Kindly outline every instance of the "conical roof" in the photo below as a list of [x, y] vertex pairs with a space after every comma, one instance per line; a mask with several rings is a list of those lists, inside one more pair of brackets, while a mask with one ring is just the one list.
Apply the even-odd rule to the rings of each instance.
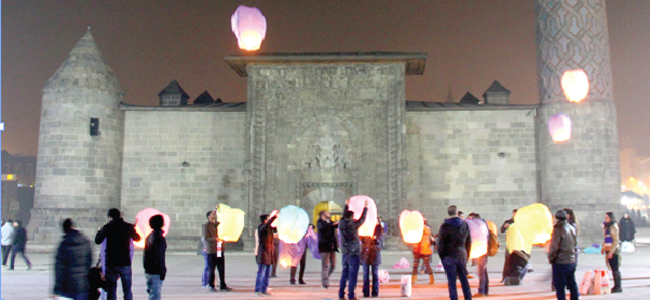
[[67, 58], [51, 78], [45, 84], [44, 90], [51, 89], [84, 88], [118, 93], [122, 95], [122, 91], [114, 73], [104, 60], [101, 52], [95, 43], [89, 27], [87, 32], [77, 43], [69, 54]]

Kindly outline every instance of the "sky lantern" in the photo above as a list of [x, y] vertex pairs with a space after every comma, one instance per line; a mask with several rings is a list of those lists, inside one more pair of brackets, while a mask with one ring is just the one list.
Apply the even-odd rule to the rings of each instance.
[[326, 210], [330, 212], [331, 220], [335, 222], [340, 220], [342, 218], [343, 208], [335, 202], [331, 201], [323, 201], [316, 205], [313, 211], [313, 216], [314, 224], [316, 224], [318, 219], [320, 219], [320, 212]]
[[572, 102], [579, 102], [584, 99], [587, 95], [589, 91], [589, 80], [587, 74], [581, 69], [574, 70], [565, 71], [561, 79], [561, 86], [567, 99]]
[[170, 226], [170, 217], [154, 208], [145, 208], [139, 212], [136, 216], [136, 222], [135, 226], [136, 232], [140, 235], [141, 239], [137, 242], [133, 242], [136, 247], [140, 248], [144, 248], [145, 244], [145, 240], [148, 235], [153, 231], [149, 224], [149, 220], [152, 216], [157, 215], [162, 215], [164, 221], [163, 232], [163, 236], [166, 236], [169, 230]]
[[517, 226], [516, 222], [509, 226], [506, 232], [506, 249], [510, 254], [515, 250], [523, 251], [527, 253], [527, 254], [531, 254], [532, 249], [532, 245], [526, 242], [523, 237]]
[[279, 245], [279, 263], [283, 268], [297, 266], [306, 250], [307, 243], [307, 239], [302, 239], [297, 243], [286, 243], [280, 240]]
[[374, 230], [377, 224], [377, 210], [375, 202], [372, 198], [364, 195], [357, 195], [359, 196], [354, 196], [349, 199], [349, 209], [354, 212], [353, 218], [356, 220], [360, 219], [363, 212], [364, 206], [367, 199], [368, 203], [368, 212], [365, 221], [358, 231], [359, 236], [363, 236], [372, 237], [374, 233]]
[[496, 224], [494, 222], [486, 220], [487, 226], [488, 224], [488, 229], [496, 236], [498, 236], [498, 228]]
[[419, 211], [414, 211], [404, 210], [400, 215], [399, 222], [400, 228], [404, 242], [411, 244], [415, 244], [420, 242], [422, 238], [424, 229], [424, 219], [422, 215]]
[[302, 208], [292, 205], [288, 205], [281, 209], [277, 219], [278, 221], [277, 226], [278, 238], [285, 243], [290, 244], [295, 244], [301, 241], [307, 231], [310, 222], [308, 214]]
[[464, 221], [469, 225], [472, 244], [469, 259], [478, 258], [487, 254], [488, 248], [489, 232], [488, 225], [483, 220], [479, 219], [465, 219]]
[[267, 25], [265, 17], [258, 8], [240, 5], [231, 17], [231, 23], [232, 31], [237, 38], [239, 48], [249, 51], [258, 50], [265, 37]]
[[243, 231], [245, 219], [245, 212], [240, 209], [234, 209], [227, 205], [223, 204], [219, 204], [216, 209], [217, 217], [218, 222], [219, 220], [218, 231], [219, 239], [228, 242], [237, 242], [239, 239]]
[[540, 203], [534, 203], [518, 210], [514, 218], [518, 230], [526, 243], [534, 245], [535, 244], [543, 244], [550, 240], [553, 228], [553, 219], [552, 215], [547, 207]]
[[558, 113], [550, 118], [548, 121], [548, 129], [553, 141], [557, 143], [565, 141], [571, 139], [571, 131], [572, 123], [570, 117], [562, 113]]

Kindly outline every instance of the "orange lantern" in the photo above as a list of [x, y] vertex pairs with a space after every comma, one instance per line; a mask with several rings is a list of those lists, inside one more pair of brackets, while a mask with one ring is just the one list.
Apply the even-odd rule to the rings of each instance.
[[267, 25], [265, 17], [258, 8], [240, 5], [231, 17], [231, 27], [233, 32], [237, 38], [239, 48], [249, 51], [259, 50], [262, 41], [265, 37]]
[[365, 221], [358, 231], [359, 236], [363, 236], [372, 237], [374, 233], [375, 228], [377, 224], [377, 210], [375, 202], [372, 198], [364, 195], [357, 195], [359, 196], [354, 196], [349, 199], [349, 210], [354, 211], [354, 219], [359, 220], [363, 212], [364, 207], [366, 200], [368, 203], [368, 210], [367, 215]]
[[548, 121], [548, 129], [553, 141], [557, 143], [565, 141], [571, 139], [571, 131], [572, 123], [570, 117], [562, 113], [558, 113], [550, 118]]
[[565, 71], [561, 79], [561, 86], [567, 99], [572, 102], [579, 102], [586, 97], [589, 91], [589, 80], [587, 74], [581, 69], [574, 70]]
[[470, 259], [478, 258], [482, 256], [487, 254], [488, 248], [489, 232], [488, 225], [483, 220], [479, 219], [465, 219], [464, 221], [469, 225], [472, 244], [471, 245]]
[[514, 218], [515, 223], [518, 230], [526, 243], [532, 245], [539, 244], [543, 244], [550, 240], [553, 229], [553, 219], [552, 215], [547, 207], [540, 203], [534, 203], [518, 210]]
[[424, 229], [424, 219], [419, 211], [414, 211], [404, 210], [401, 214], [399, 220], [400, 229], [405, 243], [416, 244], [420, 242], [422, 238]]
[[218, 204], [216, 211], [218, 222], [219, 220], [218, 231], [219, 239], [226, 242], [237, 242], [242, 234], [245, 222], [245, 212], [240, 209], [234, 209], [227, 205], [223, 204]]
[[169, 230], [170, 226], [170, 218], [168, 215], [161, 212], [156, 209], [152, 208], [145, 208], [139, 212], [136, 216], [136, 222], [135, 227], [136, 231], [141, 238], [139, 242], [133, 242], [136, 247], [140, 248], [144, 248], [145, 244], [145, 240], [148, 235], [153, 231], [149, 224], [149, 220], [152, 216], [157, 215], [162, 215], [164, 220], [163, 231], [163, 236], [166, 236]]
[[488, 229], [496, 236], [498, 236], [498, 229], [497, 225], [493, 222], [491, 221], [487, 221], [486, 219], [487, 226], [488, 224]]

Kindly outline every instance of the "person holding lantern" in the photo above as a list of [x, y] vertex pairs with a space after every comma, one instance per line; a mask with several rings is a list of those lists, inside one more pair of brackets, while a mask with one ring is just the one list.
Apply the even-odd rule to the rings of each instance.
[[338, 252], [338, 244], [336, 238], [336, 230], [338, 227], [338, 222], [332, 222], [329, 212], [330, 211], [324, 210], [319, 213], [320, 218], [317, 222], [318, 234], [318, 248], [321, 258], [321, 282], [323, 290], [329, 288], [329, 277], [335, 269], [336, 261], [336, 252]]
[[[378, 297], [379, 287], [378, 267], [381, 263], [381, 243], [383, 235], [383, 230], [379, 218], [378, 223], [375, 227], [372, 237], [360, 237], [361, 243], [361, 251], [360, 258], [363, 268], [363, 291], [364, 297]], [[372, 294], [370, 291], [370, 271], [372, 271]]]
[[578, 287], [575, 278], [576, 265], [575, 264], [575, 256], [577, 241], [577, 234], [575, 228], [567, 222], [567, 215], [566, 211], [561, 209], [556, 212], [555, 216], [557, 221], [553, 228], [548, 257], [549, 261], [552, 265], [553, 282], [556, 292], [557, 299], [566, 299], [565, 288], [568, 286], [571, 296], [571, 300], [577, 300], [579, 297]]
[[434, 280], [433, 271], [430, 265], [430, 262], [432, 254], [432, 238], [433, 240], [431, 229], [428, 224], [426, 219], [424, 219], [423, 234], [420, 243], [413, 245], [413, 254], [414, 260], [413, 264], [412, 283], [417, 285], [417, 277], [420, 258], [421, 260], [422, 258], [425, 270], [425, 273], [429, 275], [430, 280], [428, 284], [434, 284]]
[[619, 269], [621, 260], [619, 241], [619, 228], [615, 220], [614, 214], [611, 211], [606, 213], [605, 218], [605, 222], [603, 223], [604, 235], [604, 242], [600, 252], [606, 256], [606, 262], [610, 270], [612, 271], [612, 275], [614, 279], [614, 286], [611, 290], [611, 293], [618, 293], [622, 292], [621, 279], [621, 274]]
[[257, 229], [258, 245], [256, 253], [256, 262], [258, 265], [258, 270], [256, 278], [255, 291], [255, 295], [259, 297], [272, 295], [268, 291], [268, 286], [269, 284], [275, 248], [273, 244], [273, 231], [271, 225], [278, 215], [278, 211], [274, 210], [270, 215], [260, 215], [260, 224]]
[[206, 253], [208, 260], [208, 270], [209, 274], [208, 279], [208, 284], [210, 287], [210, 291], [215, 292], [217, 291], [215, 285], [215, 268], [218, 270], [220, 282], [220, 291], [231, 291], [232, 289], [228, 287], [225, 281], [225, 260], [223, 248], [222, 246], [223, 242], [219, 240], [218, 233], [218, 225], [221, 223], [217, 221], [217, 216], [215, 210], [211, 210], [206, 213], [207, 222], [203, 225], [203, 234], [204, 250]]
[[470, 253], [472, 244], [469, 225], [457, 216], [457, 207], [453, 205], [448, 207], [448, 217], [440, 227], [436, 244], [438, 248], [438, 253], [443, 264], [448, 283], [449, 296], [451, 300], [458, 300], [456, 281], [457, 277], [460, 280], [465, 300], [472, 299], [471, 291], [467, 276], [466, 264]]
[[342, 273], [339, 288], [339, 299], [344, 299], [346, 283], [348, 286], [348, 299], [352, 300], [356, 299], [354, 293], [356, 287], [360, 258], [361, 249], [358, 231], [365, 221], [368, 211], [368, 202], [366, 199], [363, 211], [359, 220], [354, 220], [354, 212], [348, 209], [350, 200], [348, 198], [344, 211], [344, 218], [339, 223], [339, 228], [341, 237], [342, 269]]

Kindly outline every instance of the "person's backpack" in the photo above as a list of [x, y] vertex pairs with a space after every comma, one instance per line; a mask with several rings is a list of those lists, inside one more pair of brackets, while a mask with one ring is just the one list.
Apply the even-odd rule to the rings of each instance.
[[491, 257], [495, 256], [498, 252], [500, 245], [500, 243], [498, 237], [492, 230], [488, 230], [489, 234], [488, 249], [488, 255]]

